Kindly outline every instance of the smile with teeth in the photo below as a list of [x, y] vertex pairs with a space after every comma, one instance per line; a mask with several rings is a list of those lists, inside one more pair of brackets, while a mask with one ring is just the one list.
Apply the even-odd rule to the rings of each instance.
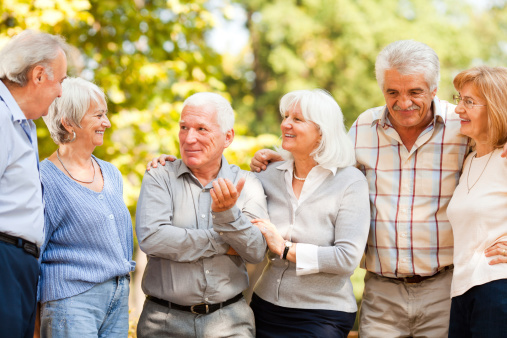
[[290, 138], [294, 138], [295, 136], [296, 135], [288, 134], [284, 134], [284, 136]]
[[104, 134], [104, 131], [97, 131], [94, 133], [103, 134]]
[[462, 118], [461, 117], [461, 121], [466, 122], [470, 122], [471, 120], [466, 119]]

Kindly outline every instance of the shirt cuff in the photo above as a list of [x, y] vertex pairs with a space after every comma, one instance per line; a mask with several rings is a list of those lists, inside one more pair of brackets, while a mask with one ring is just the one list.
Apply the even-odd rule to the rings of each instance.
[[319, 273], [318, 256], [318, 246], [311, 244], [297, 243], [296, 248], [296, 275], [299, 276], [311, 274]]

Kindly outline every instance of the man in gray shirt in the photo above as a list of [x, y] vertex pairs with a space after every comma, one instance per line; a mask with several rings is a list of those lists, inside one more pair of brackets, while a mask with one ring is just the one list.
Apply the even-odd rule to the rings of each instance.
[[256, 263], [262, 261], [266, 248], [266, 243], [259, 229], [251, 224], [250, 219], [268, 217], [265, 196], [261, 184], [254, 175], [234, 165], [229, 165], [222, 153], [232, 143], [234, 136], [234, 113], [229, 103], [221, 95], [210, 93], [199, 93], [191, 96], [184, 102], [180, 120], [179, 136], [181, 159], [150, 170], [144, 177], [136, 214], [136, 231], [141, 249], [149, 256], [141, 287], [148, 296], [138, 323], [138, 337], [160, 337], [165, 336], [192, 337], [255, 336], [253, 313], [242, 296], [242, 291], [248, 287], [248, 279], [245, 262]]

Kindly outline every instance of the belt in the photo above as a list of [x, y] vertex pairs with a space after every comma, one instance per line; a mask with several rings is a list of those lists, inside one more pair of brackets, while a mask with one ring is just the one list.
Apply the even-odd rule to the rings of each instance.
[[417, 275], [405, 277], [397, 278], [393, 278], [396, 280], [406, 283], [410, 284], [414, 284], [419, 283], [430, 278], [432, 278], [436, 276], [440, 273], [454, 268], [453, 264], [450, 265], [445, 267], [438, 271], [434, 274], [430, 276], [423, 276]]
[[160, 305], [168, 307], [182, 311], [190, 312], [194, 314], [209, 314], [214, 312], [226, 306], [234, 303], [238, 301], [243, 298], [242, 292], [234, 297], [226, 301], [221, 303], [211, 304], [202, 303], [190, 306], [185, 306], [177, 304], [164, 300], [148, 295], [147, 294], [146, 298]]
[[36, 258], [38, 259], [40, 255], [40, 251], [36, 244], [21, 238], [13, 236], [0, 232], [0, 241], [1, 241], [20, 247], [27, 253], [32, 255]]

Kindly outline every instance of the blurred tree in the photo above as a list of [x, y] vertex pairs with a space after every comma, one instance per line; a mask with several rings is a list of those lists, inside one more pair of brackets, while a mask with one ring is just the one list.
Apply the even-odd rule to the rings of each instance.
[[[252, 134], [266, 132], [278, 133], [278, 102], [282, 95], [292, 90], [318, 87], [328, 90], [342, 107], [348, 126], [363, 110], [383, 104], [383, 97], [375, 81], [374, 68], [376, 55], [389, 43], [401, 39], [413, 39], [426, 43], [438, 53], [441, 61], [442, 71], [439, 95], [442, 99], [450, 99], [452, 91], [452, 79], [456, 72], [470, 66], [478, 61], [487, 62], [495, 58], [505, 62], [507, 58], [505, 19], [505, 1], [496, 1], [496, 7], [492, 9], [484, 8], [480, 10], [462, 1], [450, 0], [419, 1], [411, 0], [251, 0], [247, 2], [239, 0], [247, 14], [247, 26], [250, 32], [250, 48], [236, 58], [237, 66], [230, 68], [226, 82], [239, 112], [253, 111], [246, 121]], [[242, 78], [242, 84], [231, 87], [231, 83], [238, 83]]]
[[[148, 159], [161, 153], [179, 154], [177, 134], [179, 129], [178, 122], [182, 102], [187, 96], [199, 91], [212, 91], [221, 93], [230, 99], [222, 80], [221, 57], [206, 43], [205, 36], [214, 27], [214, 20], [206, 0], [137, 0], [133, 1], [99, 0], [4, 0], [0, 5], [0, 43], [24, 29], [34, 29], [62, 35], [76, 48], [70, 60], [69, 75], [83, 77], [94, 82], [104, 90], [109, 100], [108, 107], [111, 113], [112, 127], [103, 146], [96, 149], [96, 155], [115, 164], [123, 173], [125, 180], [125, 196], [128, 207], [134, 214], [142, 176]], [[229, 151], [230, 160], [246, 167], [249, 160], [244, 146], [254, 147], [248, 155], [265, 145], [256, 146], [255, 140], [247, 138], [234, 144], [234, 150]], [[46, 128], [38, 128], [40, 155], [42, 160], [56, 149]], [[221, 9], [226, 8], [228, 3], [223, 0]], [[38, 120], [37, 125], [44, 125], [43, 120]]]

